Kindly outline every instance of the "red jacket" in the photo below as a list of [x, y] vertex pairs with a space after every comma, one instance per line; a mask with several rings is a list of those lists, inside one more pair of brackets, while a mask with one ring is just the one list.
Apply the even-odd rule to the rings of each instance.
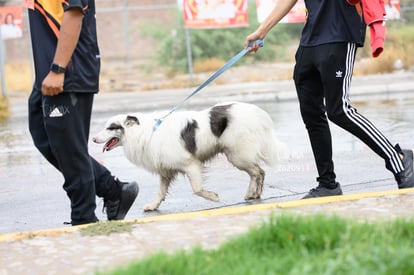
[[364, 20], [367, 25], [370, 29], [370, 43], [373, 57], [377, 57], [383, 52], [386, 32], [385, 19], [385, 14], [386, 16], [384, 1], [382, 0], [347, 0], [349, 4], [356, 5], [362, 5], [362, 11]]

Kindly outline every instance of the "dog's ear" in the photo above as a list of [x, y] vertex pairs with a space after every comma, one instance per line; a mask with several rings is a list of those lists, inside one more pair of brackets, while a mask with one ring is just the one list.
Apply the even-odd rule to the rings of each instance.
[[140, 124], [138, 118], [134, 116], [128, 115], [124, 123], [125, 123], [125, 126], [130, 127], [128, 126], [132, 126], [136, 124], [138, 125]]

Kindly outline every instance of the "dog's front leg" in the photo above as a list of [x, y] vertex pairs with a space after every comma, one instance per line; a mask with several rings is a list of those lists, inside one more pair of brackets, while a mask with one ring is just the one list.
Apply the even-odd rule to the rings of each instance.
[[202, 182], [202, 167], [201, 163], [194, 163], [191, 165], [187, 166], [184, 170], [184, 171], [187, 175], [191, 184], [193, 192], [197, 195], [209, 200], [217, 202], [219, 201], [219, 197], [216, 193], [209, 191], [203, 189]]
[[152, 211], [157, 210], [162, 201], [164, 201], [166, 196], [168, 192], [169, 184], [170, 186], [171, 179], [166, 177], [160, 176], [160, 189], [158, 195], [158, 197], [153, 203], [145, 205], [144, 207], [144, 211]]

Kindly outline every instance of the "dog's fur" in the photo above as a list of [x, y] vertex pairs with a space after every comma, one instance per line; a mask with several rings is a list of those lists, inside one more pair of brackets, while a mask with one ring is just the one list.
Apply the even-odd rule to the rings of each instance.
[[177, 111], [166, 117], [154, 131], [154, 126], [157, 118], [151, 115], [139, 113], [119, 115], [113, 117], [108, 120], [104, 129], [93, 138], [94, 143], [105, 143], [103, 150], [108, 151], [118, 146], [123, 146], [125, 154], [129, 161], [148, 170], [160, 176], [160, 189], [158, 197], [154, 202], [144, 207], [145, 211], [156, 210], [165, 198], [170, 184], [179, 172], [188, 176], [194, 193], [208, 200], [218, 201], [219, 197], [216, 193], [202, 189], [202, 169], [204, 163], [219, 153], [225, 154], [229, 162], [239, 169], [248, 173], [250, 177], [250, 183], [244, 200], [259, 199], [262, 192], [265, 173], [259, 164], [263, 161], [269, 165], [275, 164], [281, 152], [282, 147], [275, 135], [271, 118], [265, 111], [254, 105], [240, 102], [232, 102], [219, 104], [202, 111]]

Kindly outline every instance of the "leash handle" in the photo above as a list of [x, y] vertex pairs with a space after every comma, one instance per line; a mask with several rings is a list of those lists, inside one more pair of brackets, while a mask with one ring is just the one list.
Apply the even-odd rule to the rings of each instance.
[[248, 50], [253, 47], [253, 45], [257, 44], [261, 49], [264, 45], [264, 40], [262, 39], [257, 39], [259, 40], [250, 41], [248, 44], [247, 50]]
[[245, 55], [247, 54], [253, 45], [257, 44], [260, 48], [264, 46], [264, 40], [259, 39], [259, 40], [250, 41], [247, 48], [245, 48], [236, 55], [233, 57], [224, 65], [212, 75], [205, 81], [195, 90], [183, 100], [169, 111], [167, 114], [162, 117], [158, 119], [156, 119], [156, 121], [153, 127], [153, 132], [157, 129], [164, 119], [172, 113], [177, 109], [183, 105], [186, 101], [197, 93], [224, 72]]

